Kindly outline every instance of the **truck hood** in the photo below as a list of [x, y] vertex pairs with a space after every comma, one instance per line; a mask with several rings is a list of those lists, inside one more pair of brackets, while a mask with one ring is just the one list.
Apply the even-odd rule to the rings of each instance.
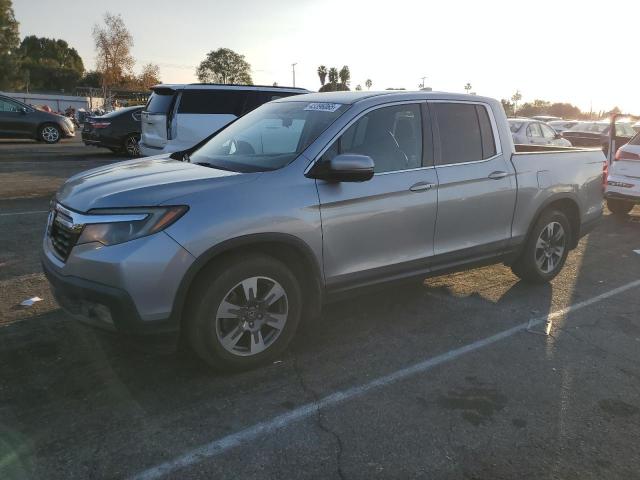
[[59, 190], [56, 196], [57, 201], [69, 208], [81, 212], [85, 212], [98, 208], [113, 208], [157, 205], [174, 198], [205, 189], [209, 189], [246, 182], [257, 177], [255, 174], [243, 174], [215, 169], [171, 159], [166, 155], [122, 162], [82, 172], [68, 179]]

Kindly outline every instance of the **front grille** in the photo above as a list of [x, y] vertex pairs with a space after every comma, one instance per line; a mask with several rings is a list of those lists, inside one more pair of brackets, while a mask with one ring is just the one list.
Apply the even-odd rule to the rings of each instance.
[[54, 211], [54, 217], [53, 217], [49, 233], [50, 239], [55, 253], [61, 260], [66, 261], [72, 249], [75, 245], [79, 237], [80, 232], [75, 231], [62, 224], [59, 220], [57, 216], [64, 216], [60, 212]]

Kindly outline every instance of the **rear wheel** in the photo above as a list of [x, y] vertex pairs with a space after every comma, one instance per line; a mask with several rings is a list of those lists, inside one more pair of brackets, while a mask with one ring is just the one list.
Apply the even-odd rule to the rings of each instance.
[[59, 127], [53, 124], [44, 124], [39, 130], [38, 135], [38, 139], [44, 141], [45, 143], [52, 144], [56, 143], [60, 140], [61, 136], [61, 132]]
[[200, 358], [216, 369], [233, 370], [246, 370], [273, 360], [284, 350], [294, 335], [300, 321], [302, 301], [302, 294], [297, 280], [291, 271], [281, 262], [271, 257], [256, 254], [243, 257], [233, 257], [205, 274], [190, 296], [190, 301], [193, 305], [187, 313], [186, 325], [189, 342]]
[[535, 283], [544, 283], [553, 279], [562, 269], [569, 251], [570, 240], [573, 234], [569, 221], [563, 212], [556, 210], [548, 210], [542, 214], [536, 223], [526, 243], [523, 251], [518, 259], [512, 266], [512, 271], [523, 280]]
[[628, 214], [634, 207], [633, 203], [622, 200], [608, 199], [607, 204], [608, 209], [615, 215], [623, 216]]

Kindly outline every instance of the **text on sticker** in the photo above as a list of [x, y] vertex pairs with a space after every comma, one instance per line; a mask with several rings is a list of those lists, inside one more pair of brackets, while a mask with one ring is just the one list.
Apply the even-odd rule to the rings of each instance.
[[307, 111], [315, 111], [334, 112], [340, 108], [342, 104], [332, 103], [309, 103], [304, 110]]

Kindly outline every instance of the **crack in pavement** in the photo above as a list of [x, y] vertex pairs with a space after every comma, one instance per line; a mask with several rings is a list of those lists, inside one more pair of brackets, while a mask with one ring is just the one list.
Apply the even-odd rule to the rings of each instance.
[[[334, 438], [336, 445], [336, 465], [338, 478], [341, 480], [347, 480], [342, 468], [343, 443], [338, 433], [330, 428], [325, 422], [326, 418], [323, 413], [322, 409], [319, 405], [316, 409], [316, 416], [317, 424], [320, 429]], [[319, 394], [309, 387], [304, 380], [303, 376], [298, 364], [297, 356], [291, 352], [292, 366], [299, 384], [303, 391], [308, 394], [313, 398], [314, 402], [318, 402], [320, 398]]]

